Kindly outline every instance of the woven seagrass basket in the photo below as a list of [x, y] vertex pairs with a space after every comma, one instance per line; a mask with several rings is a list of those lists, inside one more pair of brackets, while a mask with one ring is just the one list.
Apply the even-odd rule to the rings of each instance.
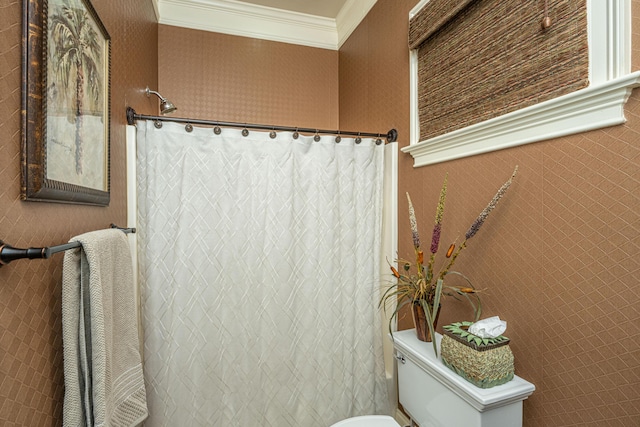
[[508, 339], [499, 343], [486, 345], [479, 345], [444, 329], [444, 333], [441, 343], [441, 356], [444, 364], [466, 380], [481, 388], [489, 388], [506, 383], [514, 378], [514, 358], [510, 348]]

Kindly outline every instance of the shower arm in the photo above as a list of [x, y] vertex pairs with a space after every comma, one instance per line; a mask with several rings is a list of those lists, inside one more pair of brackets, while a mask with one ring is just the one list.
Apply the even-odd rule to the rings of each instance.
[[156, 96], [160, 99], [160, 113], [164, 115], [164, 114], [168, 114], [173, 112], [178, 109], [173, 103], [166, 98], [162, 96], [159, 92], [151, 90], [147, 85], [145, 92], [148, 98], [152, 94]]

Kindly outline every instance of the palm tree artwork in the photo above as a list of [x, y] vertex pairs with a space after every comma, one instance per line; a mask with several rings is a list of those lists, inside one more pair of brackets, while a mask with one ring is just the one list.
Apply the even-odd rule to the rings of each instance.
[[48, 97], [56, 103], [49, 108], [67, 112], [68, 123], [75, 125], [75, 170], [78, 175], [83, 174], [83, 116], [88, 112], [101, 110], [103, 79], [103, 50], [100, 37], [82, 0], [58, 0], [49, 2], [48, 32], [49, 42], [49, 52]]

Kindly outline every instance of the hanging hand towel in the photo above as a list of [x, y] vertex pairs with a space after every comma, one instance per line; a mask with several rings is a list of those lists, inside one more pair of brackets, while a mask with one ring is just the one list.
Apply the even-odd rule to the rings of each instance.
[[63, 271], [62, 309], [65, 391], [63, 411], [63, 427], [97, 427], [134, 426], [142, 422], [148, 415], [139, 344], [133, 276], [129, 246], [125, 234], [116, 229], [107, 229], [83, 234], [70, 240], [82, 243], [82, 247], [65, 252]]

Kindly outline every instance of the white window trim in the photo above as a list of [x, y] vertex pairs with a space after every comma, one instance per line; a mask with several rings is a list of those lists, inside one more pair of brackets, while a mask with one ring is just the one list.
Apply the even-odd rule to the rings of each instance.
[[[417, 50], [410, 51], [410, 145], [402, 148], [402, 152], [411, 154], [414, 158], [414, 167], [418, 167], [549, 139], [625, 123], [624, 106], [633, 88], [640, 86], [640, 71], [631, 73], [631, 0], [587, 0], [587, 10], [589, 49], [589, 86], [575, 92], [435, 137], [419, 141], [419, 124], [417, 98], [418, 90], [418, 73]], [[430, 0], [421, 0], [410, 13], [410, 19]]]

